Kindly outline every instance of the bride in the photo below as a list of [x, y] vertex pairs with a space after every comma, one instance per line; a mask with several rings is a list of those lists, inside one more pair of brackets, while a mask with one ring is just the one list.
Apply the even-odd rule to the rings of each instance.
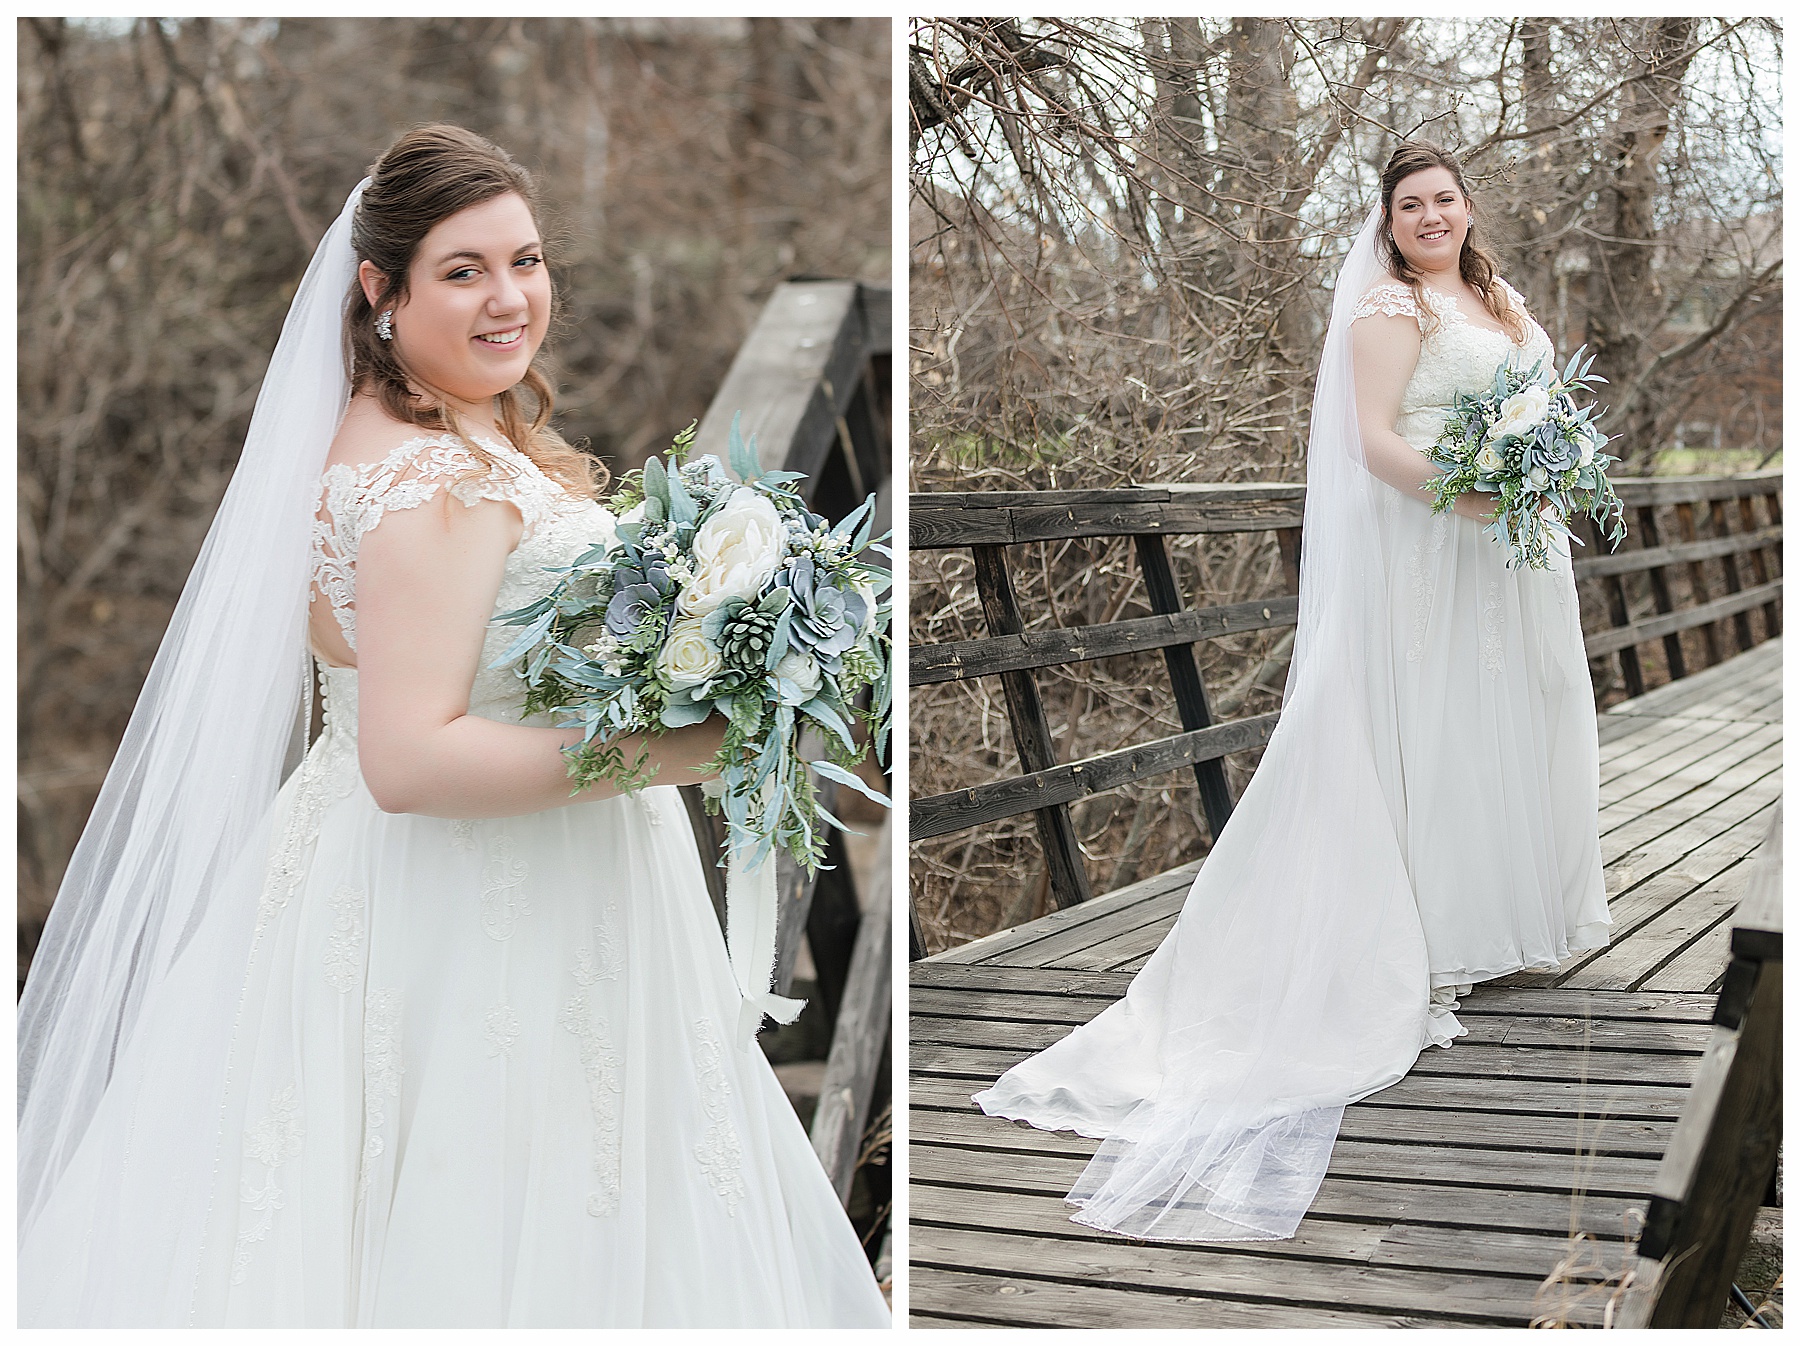
[[988, 1113], [1105, 1140], [1069, 1196], [1081, 1223], [1149, 1239], [1281, 1239], [1292, 1235], [1324, 1178], [1344, 1106], [1403, 1079], [1422, 1049], [1463, 1035], [1453, 1011], [1471, 985], [1521, 969], [1552, 969], [1573, 952], [1605, 945], [1609, 923], [1599, 851], [1597, 729], [1566, 540], [1547, 570], [1508, 569], [1503, 547], [1483, 531], [1489, 506], [1480, 495], [1458, 497], [1453, 513], [1432, 514], [1426, 485], [1438, 474], [1425, 455], [1459, 394], [1486, 391], [1500, 366], [1551, 360], [1551, 342], [1474, 238], [1474, 210], [1455, 159], [1413, 141], [1398, 146], [1381, 175], [1381, 198], [1342, 264], [1317, 382], [1311, 426], [1298, 633], [1280, 721], [1260, 765], [1192, 887], [1177, 923], [1116, 1005], [1047, 1050], [1015, 1066], [974, 1100]]
[[[574, 735], [522, 715], [519, 677], [490, 665], [517, 632], [488, 622], [544, 592], [556, 567], [610, 533], [588, 462], [550, 430], [551, 388], [534, 363], [554, 301], [529, 178], [505, 153], [469, 131], [440, 124], [408, 132], [381, 157], [321, 243], [291, 307], [242, 455], [63, 886], [21, 1006], [19, 1305], [23, 1325], [382, 1326], [885, 1326], [888, 1312], [852, 1228], [761, 1051], [733, 1034], [741, 1005], [682, 804], [669, 784], [626, 798], [592, 787], [571, 803], [561, 750]], [[710, 721], [649, 744], [663, 782], [698, 779], [723, 739]], [[324, 728], [307, 749], [308, 646], [323, 685]]]

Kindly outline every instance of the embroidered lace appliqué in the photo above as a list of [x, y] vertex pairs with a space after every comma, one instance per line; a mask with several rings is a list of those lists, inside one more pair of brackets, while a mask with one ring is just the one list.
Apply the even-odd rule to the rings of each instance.
[[1444, 547], [1449, 531], [1449, 517], [1441, 514], [1433, 518], [1427, 537], [1417, 545], [1409, 564], [1413, 603], [1411, 634], [1406, 656], [1409, 663], [1420, 663], [1435, 590], [1435, 559]]
[[[327, 599], [348, 644], [355, 649], [355, 574], [361, 540], [390, 513], [440, 499], [445, 488], [459, 500], [500, 499], [516, 505], [524, 521], [519, 543], [506, 560], [494, 609], [495, 614], [517, 609], [542, 597], [556, 580], [550, 569], [566, 564], [596, 542], [609, 542], [616, 536], [613, 516], [596, 501], [568, 492], [526, 457], [502, 443], [483, 437], [475, 441], [499, 466], [480, 464], [462, 442], [445, 435], [426, 435], [398, 447], [379, 463], [356, 466], [338, 463], [322, 473], [313, 523], [311, 572], [316, 592]], [[491, 666], [517, 637], [517, 628], [490, 625], [470, 694], [469, 713], [504, 722], [519, 722], [523, 715], [516, 667]]]
[[346, 885], [338, 888], [329, 905], [333, 916], [332, 925], [328, 934], [325, 961], [325, 979], [328, 985], [342, 994], [351, 990], [356, 983], [365, 931], [366, 896], [361, 890]]
[[620, 1106], [623, 1060], [613, 1047], [605, 1019], [596, 1012], [585, 988], [571, 995], [558, 1022], [577, 1039], [579, 1057], [586, 1078], [593, 1117], [592, 1170], [596, 1185], [587, 1198], [586, 1213], [598, 1219], [617, 1214], [621, 1204], [622, 1182], [620, 1143]]
[[603, 914], [603, 921], [594, 927], [594, 942], [592, 947], [577, 950], [573, 977], [581, 987], [590, 987], [600, 980], [615, 980], [623, 969], [625, 960], [622, 940], [617, 931], [617, 905], [609, 902]]
[[543, 520], [569, 505], [571, 498], [523, 453], [483, 436], [473, 439], [501, 465], [497, 468], [484, 464], [454, 435], [424, 435], [404, 442], [375, 464], [334, 464], [322, 474], [312, 523], [312, 583], [327, 599], [349, 646], [355, 648], [355, 565], [362, 538], [389, 512], [415, 508], [435, 498], [445, 488], [466, 506], [481, 500], [502, 500], [517, 505], [524, 521], [524, 536], [529, 537]]
[[503, 1001], [495, 1004], [487, 1010], [484, 1021], [490, 1057], [508, 1056], [520, 1033], [520, 1020], [515, 1010]]
[[404, 1067], [402, 1059], [401, 1036], [403, 998], [399, 990], [383, 989], [370, 992], [365, 1002], [363, 1033], [364, 1138], [357, 1191], [357, 1203], [361, 1207], [371, 1189], [376, 1163], [386, 1151], [385, 1127], [388, 1121], [388, 1106], [400, 1097]]
[[741, 1146], [729, 1115], [729, 1101], [732, 1091], [724, 1069], [722, 1044], [715, 1026], [705, 1017], [693, 1022], [695, 1057], [701, 1102], [707, 1121], [706, 1133], [694, 1148], [698, 1165], [726, 1206], [728, 1213], [734, 1216], [738, 1201], [744, 1197], [745, 1188], [741, 1175]]
[[1383, 283], [1372, 288], [1359, 299], [1352, 312], [1352, 320], [1375, 315], [1419, 318], [1419, 313], [1414, 295], [1410, 287], [1396, 283]]
[[[1423, 295], [1435, 322], [1421, 322], [1422, 340], [1418, 363], [1403, 393], [1395, 429], [1410, 445], [1423, 451], [1436, 440], [1459, 394], [1479, 394], [1491, 387], [1496, 368], [1507, 363], [1523, 368], [1553, 359], [1553, 348], [1542, 328], [1530, 317], [1520, 296], [1508, 287], [1507, 292], [1525, 318], [1526, 340], [1516, 345], [1505, 332], [1474, 322], [1455, 299], [1427, 287]], [[1370, 291], [1371, 296], [1395, 287], [1390, 283]]]
[[1504, 610], [1504, 603], [1500, 582], [1490, 581], [1483, 606], [1481, 622], [1481, 637], [1484, 668], [1490, 679], [1498, 676], [1502, 669]]
[[253, 1245], [266, 1239], [273, 1227], [275, 1213], [284, 1208], [284, 1192], [276, 1183], [277, 1170], [288, 1160], [300, 1154], [305, 1136], [298, 1117], [297, 1085], [290, 1084], [271, 1098], [268, 1115], [244, 1133], [243, 1152], [246, 1159], [266, 1169], [260, 1187], [246, 1177], [240, 1180], [240, 1199], [254, 1218], [241, 1226], [236, 1239], [231, 1283], [243, 1284], [247, 1278]]
[[513, 933], [519, 916], [531, 914], [523, 885], [528, 875], [527, 861], [516, 858], [514, 840], [509, 832], [501, 831], [489, 843], [483, 874], [482, 923], [488, 935], [497, 940], [509, 939]]
[[[286, 827], [270, 861], [258, 905], [256, 932], [264, 930], [283, 910], [303, 877], [306, 854], [318, 837], [323, 816], [328, 807], [354, 790], [358, 772], [354, 728], [354, 707], [340, 708], [336, 703], [335, 679], [329, 674], [320, 681], [324, 709], [324, 729], [295, 772], [295, 796]], [[345, 724], [344, 709], [348, 709], [350, 724]]]
[[462, 853], [474, 853], [479, 849], [474, 833], [475, 819], [460, 819], [451, 821], [449, 827], [451, 848]]

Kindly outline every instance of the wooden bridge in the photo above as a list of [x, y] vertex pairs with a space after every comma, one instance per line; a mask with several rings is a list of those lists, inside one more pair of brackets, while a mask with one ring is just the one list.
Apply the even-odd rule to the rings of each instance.
[[[1613, 923], [1613, 944], [1546, 974], [1519, 974], [1477, 988], [1459, 1013], [1470, 1034], [1448, 1051], [1428, 1050], [1405, 1081], [1348, 1109], [1328, 1175], [1295, 1240], [1278, 1243], [1204, 1245], [1131, 1241], [1072, 1223], [1063, 1198], [1098, 1142], [984, 1117], [968, 1099], [1016, 1061], [1054, 1042], [1116, 1000], [1173, 923], [1199, 862], [913, 963], [910, 1008], [910, 1309], [915, 1326], [1228, 1326], [1525, 1325], [1536, 1317], [1590, 1326], [1616, 1320], [1645, 1213], [1665, 1185], [1675, 1131], [1701, 1060], [1716, 1058], [1735, 908], [1751, 880], [1779, 809], [1781, 726], [1778, 591], [1779, 476], [1631, 483], [1623, 491], [1638, 513], [1634, 550], [1580, 560], [1591, 657], [1618, 658], [1626, 685], [1642, 689], [1646, 663], [1681, 677], [1615, 706], [1601, 718], [1601, 837]], [[1173, 614], [1161, 635], [1143, 619], [1114, 623], [1125, 631], [1027, 629], [1007, 585], [998, 519], [956, 520], [972, 498], [916, 498], [912, 545], [975, 545], [991, 638], [914, 651], [914, 678], [1004, 673], [1025, 776], [914, 803], [914, 837], [1035, 807], [1047, 846], [1068, 834], [1048, 812], [1077, 797], [1068, 782], [1098, 773], [1110, 789], [1135, 761], [1156, 772], [1210, 765], [1267, 729], [1211, 723], [1190, 645], [1232, 621], [1293, 619], [1273, 601]], [[1029, 670], [1150, 637], [1189, 656], [1175, 679], [1185, 733], [1082, 764], [1038, 760]], [[1091, 534], [1150, 536], [1145, 587], [1158, 614], [1180, 608], [1153, 578], [1165, 532], [1293, 527], [1299, 502], [1237, 489], [1220, 497], [1105, 504]], [[1078, 525], [1080, 513], [1043, 497], [1006, 500], [1012, 532]], [[1660, 542], [1655, 511], [1674, 512], [1679, 543]], [[1775, 1162], [1766, 1124], [1754, 1165]], [[1761, 1007], [1779, 1019], [1779, 974]], [[1768, 934], [1737, 941], [1767, 957]], [[1765, 499], [1764, 520], [1737, 503]]]
[[[808, 1006], [794, 1025], [767, 1028], [758, 1039], [808, 1130], [825, 1171], [859, 1229], [880, 1280], [887, 1281], [891, 1187], [886, 1149], [871, 1132], [886, 1134], [890, 1103], [889, 1031], [892, 1007], [890, 830], [884, 820], [853, 838], [826, 826], [827, 867], [811, 878], [785, 855], [778, 856], [779, 916], [775, 990], [807, 996]], [[697, 428], [694, 451], [724, 457], [732, 420], [757, 441], [763, 464], [806, 473], [806, 503], [821, 515], [839, 520], [874, 493], [877, 535], [891, 520], [891, 291], [847, 280], [786, 281], [774, 289]], [[724, 921], [723, 828], [706, 813], [698, 786], [681, 787], [722, 925]], [[814, 778], [823, 804], [836, 810], [836, 786]], [[805, 985], [796, 986], [803, 945], [811, 964]]]

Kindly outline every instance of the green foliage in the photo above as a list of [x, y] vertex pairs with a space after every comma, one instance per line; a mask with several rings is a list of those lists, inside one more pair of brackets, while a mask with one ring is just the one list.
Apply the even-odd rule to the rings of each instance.
[[[886, 550], [872, 534], [873, 498], [834, 525], [806, 509], [797, 472], [765, 471], [734, 420], [728, 448], [737, 480], [712, 456], [690, 457], [696, 426], [677, 436], [667, 455], [624, 477], [608, 503], [620, 517], [613, 543], [594, 545], [563, 570], [550, 594], [500, 619], [524, 629], [496, 664], [520, 664], [528, 713], [548, 713], [584, 735], [568, 755], [576, 789], [605, 780], [630, 793], [655, 777], [647, 743], [657, 735], [719, 715], [726, 721], [722, 746], [709, 764], [721, 785], [708, 806], [726, 817], [733, 850], [755, 858], [777, 845], [810, 869], [824, 859], [819, 821], [840, 825], [821, 804], [810, 770], [842, 783], [867, 753], [852, 728], [859, 720], [885, 758], [891, 712], [891, 607], [875, 601], [892, 579], [870, 556]], [[742, 548], [729, 573], [767, 575], [753, 594], [697, 587], [706, 568], [696, 542], [710, 536], [709, 547]], [[808, 726], [821, 729], [826, 757], [809, 764], [797, 750]]]

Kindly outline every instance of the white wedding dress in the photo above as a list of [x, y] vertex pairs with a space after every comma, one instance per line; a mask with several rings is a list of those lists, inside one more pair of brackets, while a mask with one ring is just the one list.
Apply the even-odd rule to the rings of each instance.
[[[325, 727], [278, 798], [268, 853], [242, 858], [234, 889], [256, 912], [248, 950], [232, 940], [229, 922], [205, 921], [143, 1013], [82, 1142], [20, 1245], [19, 1303], [22, 1324], [316, 1326], [886, 1326], [889, 1314], [855, 1234], [761, 1050], [733, 1041], [740, 1001], [683, 804], [671, 786], [509, 818], [458, 821], [380, 812], [358, 772], [356, 670], [322, 666]], [[495, 614], [538, 598], [565, 564], [613, 527], [601, 506], [569, 495], [509, 446], [481, 441], [505, 470], [490, 470], [445, 435], [412, 440], [378, 464], [325, 472], [313, 574], [353, 648], [358, 543], [387, 513], [454, 496], [511, 501], [525, 520], [522, 540], [507, 562]], [[519, 722], [522, 686], [513, 670], [487, 668], [519, 631], [491, 626], [469, 708], [486, 719]], [[225, 996], [237, 1005], [225, 1075], [187, 1049], [183, 1024], [190, 1007]], [[161, 1158], [200, 1144], [213, 1156], [206, 1190], [171, 1189]]]
[[[1470, 985], [1523, 969], [1551, 970], [1574, 952], [1604, 946], [1609, 926], [1599, 848], [1597, 726], [1568, 543], [1555, 538], [1550, 569], [1507, 568], [1506, 553], [1479, 523], [1385, 488], [1380, 492], [1392, 653], [1407, 866], [1429, 950], [1433, 988]], [[1500, 364], [1549, 366], [1555, 355], [1546, 332], [1530, 317], [1522, 348], [1503, 332], [1470, 321], [1456, 301], [1426, 286], [1437, 320], [1424, 335], [1418, 365], [1404, 392], [1396, 431], [1422, 453], [1436, 440], [1457, 396], [1487, 391]], [[1371, 289], [1355, 314], [1419, 317], [1410, 287], [1393, 282]], [[1525, 312], [1523, 296], [1506, 287], [1516, 309]]]
[[[1595, 714], [1566, 543], [1547, 570], [1508, 569], [1504, 550], [1475, 521], [1432, 509], [1365, 473], [1348, 411], [1337, 433], [1343, 453], [1314, 448], [1309, 492], [1307, 528], [1312, 547], [1315, 510], [1337, 510], [1322, 527], [1370, 576], [1365, 581], [1318, 579], [1328, 597], [1313, 603], [1315, 664], [1290, 682], [1281, 722], [1169, 933], [1118, 1003], [974, 1097], [986, 1113], [1107, 1140], [1070, 1195], [1076, 1221], [1141, 1237], [1210, 1240], [1289, 1237], [1322, 1179], [1345, 1105], [1402, 1079], [1423, 1047], [1448, 1045], [1464, 1031], [1453, 1014], [1459, 991], [1520, 969], [1552, 969], [1573, 952], [1605, 945], [1609, 925], [1598, 841], [1598, 751]], [[1527, 368], [1553, 351], [1534, 320], [1523, 345], [1471, 321], [1446, 297], [1423, 331], [1418, 365], [1405, 390], [1397, 432], [1421, 451], [1435, 440], [1457, 394], [1484, 392], [1505, 361]], [[1334, 328], [1369, 314], [1418, 316], [1410, 287], [1387, 282], [1345, 297]], [[1321, 365], [1336, 369], [1339, 405], [1350, 407], [1345, 346]]]

